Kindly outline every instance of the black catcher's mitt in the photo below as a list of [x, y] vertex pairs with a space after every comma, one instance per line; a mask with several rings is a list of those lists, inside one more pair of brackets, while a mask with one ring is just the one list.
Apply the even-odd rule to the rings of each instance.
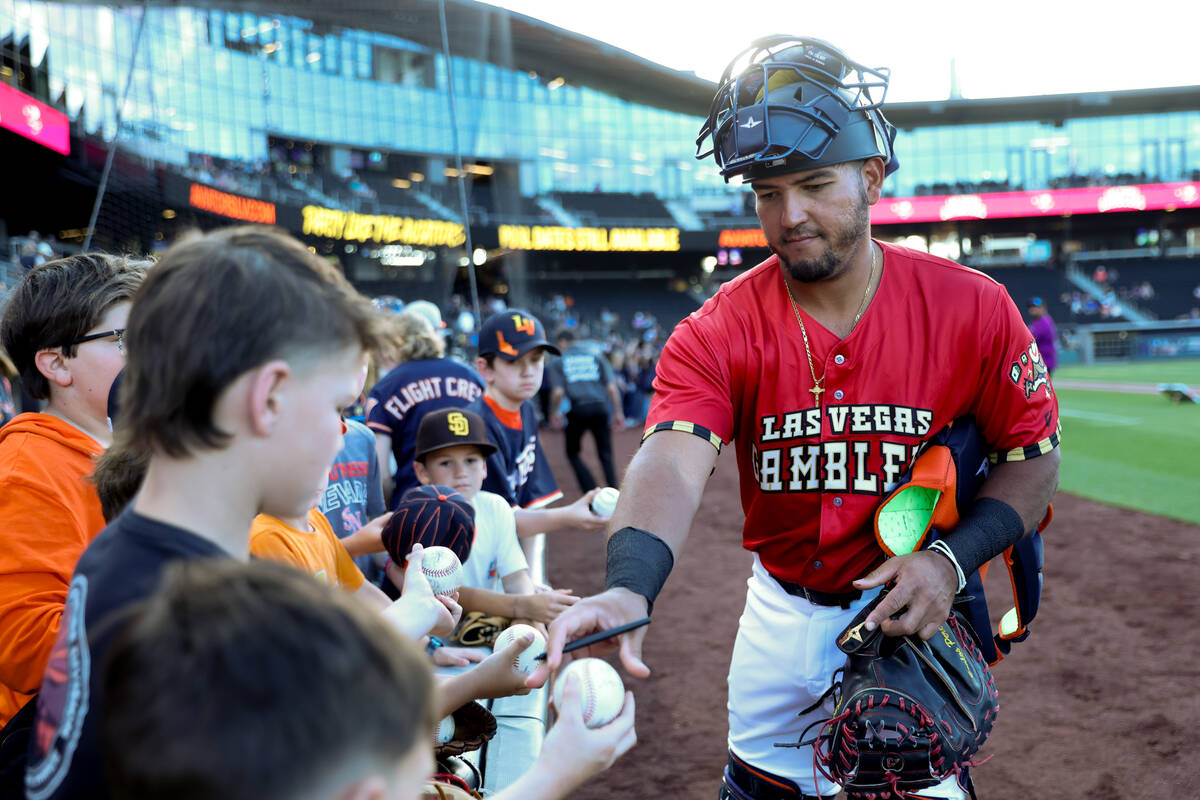
[[864, 608], [838, 637], [837, 646], [847, 654], [847, 664], [836, 673], [830, 691], [835, 701], [834, 716], [822, 724], [813, 744], [816, 767], [830, 779], [843, 785], [847, 798], [879, 800], [902, 798], [954, 775], [962, 787], [974, 796], [966, 771], [993, 726], [999, 703], [995, 682], [963, 617], [955, 610], [927, 643], [916, 636], [889, 637], [879, 628], [868, 632], [863, 623], [885, 593]]
[[471, 701], [455, 710], [452, 715], [455, 723], [454, 735], [451, 741], [435, 746], [435, 755], [440, 758], [448, 756], [456, 756], [479, 749], [485, 743], [493, 738], [498, 728], [497, 720], [487, 708], [475, 701]]

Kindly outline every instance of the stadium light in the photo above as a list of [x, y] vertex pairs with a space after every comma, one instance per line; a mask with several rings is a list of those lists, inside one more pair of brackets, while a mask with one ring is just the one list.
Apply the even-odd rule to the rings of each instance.
[[714, 271], [717, 264], [717, 258], [711, 255], [706, 257], [701, 261], [702, 270], [706, 273], [711, 273]]
[[418, 172], [410, 173], [409, 179], [413, 182], [417, 183], [421, 182], [425, 180], [425, 175]]
[[472, 259], [474, 264], [477, 266], [482, 266], [487, 260], [487, 251], [482, 248], [476, 248], [473, 253]]

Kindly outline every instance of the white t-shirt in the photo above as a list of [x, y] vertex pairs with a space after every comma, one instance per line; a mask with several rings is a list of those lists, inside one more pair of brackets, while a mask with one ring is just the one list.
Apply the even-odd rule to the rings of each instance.
[[517, 537], [514, 510], [500, 495], [480, 490], [472, 500], [475, 510], [476, 533], [471, 552], [463, 566], [463, 585], [493, 591], [504, 592], [501, 578], [529, 567]]

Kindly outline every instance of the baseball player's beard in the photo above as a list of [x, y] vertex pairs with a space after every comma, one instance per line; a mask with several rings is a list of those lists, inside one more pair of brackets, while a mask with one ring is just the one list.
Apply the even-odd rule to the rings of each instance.
[[770, 249], [779, 259], [791, 278], [801, 283], [814, 283], [829, 280], [843, 273], [849, 266], [849, 260], [861, 241], [870, 231], [869, 203], [865, 190], [862, 190], [852, 212], [852, 219], [849, 224], [833, 232], [832, 241], [826, 234], [817, 233], [830, 242], [819, 257], [808, 259], [791, 260], [771, 244]]

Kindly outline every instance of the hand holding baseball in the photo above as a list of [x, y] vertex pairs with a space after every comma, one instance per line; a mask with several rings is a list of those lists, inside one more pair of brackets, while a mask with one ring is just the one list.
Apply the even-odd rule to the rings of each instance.
[[571, 527], [576, 527], [589, 531], [604, 531], [608, 519], [599, 517], [590, 509], [590, 504], [600, 490], [593, 489], [565, 508], [570, 518]]
[[[625, 692], [619, 715], [609, 723], [598, 727], [588, 727], [584, 721], [582, 685], [578, 675], [567, 675], [559, 679], [563, 682], [555, 707], [558, 719], [547, 735], [536, 763], [525, 775], [533, 782], [545, 781], [559, 793], [553, 796], [568, 796], [588, 780], [608, 768], [637, 742], [635, 727], [635, 704], [632, 692]], [[533, 786], [526, 796], [534, 796]]]
[[446, 635], [454, 630], [455, 620], [449, 607], [436, 596], [422, 570], [424, 548], [419, 543], [413, 547], [402, 575], [394, 563], [388, 565], [388, 574], [391, 579], [401, 578], [402, 596], [384, 611], [385, 617], [397, 627], [415, 639], [432, 632], [436, 635]]

